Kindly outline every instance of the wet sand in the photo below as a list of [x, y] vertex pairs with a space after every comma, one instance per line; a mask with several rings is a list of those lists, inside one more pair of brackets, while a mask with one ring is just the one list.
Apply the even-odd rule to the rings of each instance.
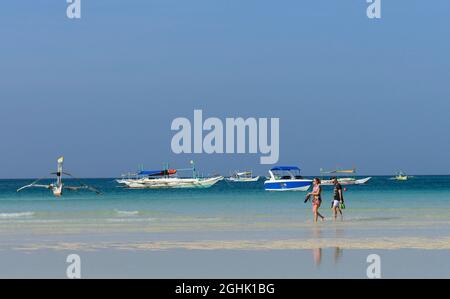
[[53, 250], [47, 249], [28, 252], [6, 250], [0, 253], [0, 278], [66, 278], [66, 259], [69, 254], [76, 253], [81, 257], [81, 278], [250, 278], [367, 278], [366, 273], [368, 265], [366, 259], [369, 254], [378, 254], [381, 259], [381, 270], [382, 278], [450, 278], [450, 268], [445, 266], [450, 260], [450, 250], [430, 250], [426, 251], [409, 249], [395, 250], [348, 250], [339, 248], [317, 249], [307, 250], [213, 250], [200, 250], [178, 249], [150, 251], [144, 250], [131, 250], [109, 249], [98, 251], [74, 250]]

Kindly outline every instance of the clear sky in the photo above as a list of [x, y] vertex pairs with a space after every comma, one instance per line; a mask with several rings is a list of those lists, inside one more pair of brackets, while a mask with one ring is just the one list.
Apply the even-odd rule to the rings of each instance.
[[357, 167], [361, 174], [391, 174], [401, 169], [411, 174], [450, 174], [450, 0], [382, 0], [382, 20], [369, 20], [366, 15], [366, 0], [287, 0], [283, 1], [265, 0], [82, 0], [82, 19], [73, 21], [66, 18], [66, 0], [2, 1], [0, 11], [0, 178], [39, 177], [54, 169], [57, 156], [63, 154], [66, 158], [66, 168], [79, 177], [115, 177], [142, 164], [151, 170], [169, 161], [173, 167], [186, 167], [192, 158], [205, 173], [220, 172], [227, 175], [231, 170], [249, 168], [263, 174], [270, 166], [259, 164], [259, 155], [176, 155], [171, 152], [171, 121], [177, 117], [193, 118], [193, 109], [202, 109], [206, 117], [280, 117], [280, 165], [300, 165], [306, 174], [317, 174], [320, 168]]

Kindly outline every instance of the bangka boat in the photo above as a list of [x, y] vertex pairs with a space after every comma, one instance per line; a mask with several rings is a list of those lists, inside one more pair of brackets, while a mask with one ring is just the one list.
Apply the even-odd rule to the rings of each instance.
[[[370, 179], [371, 181], [372, 177], [367, 177], [362, 179], [348, 178], [338, 178], [338, 182], [342, 185], [361, 185], [366, 184]], [[332, 180], [321, 180], [321, 185], [332, 185], [334, 184]]]
[[254, 182], [258, 181], [260, 177], [259, 176], [253, 177], [253, 175], [251, 171], [247, 171], [243, 172], [235, 172], [232, 177], [226, 178], [227, 181], [232, 182]]
[[[37, 184], [41, 181], [45, 179], [43, 178], [36, 180], [30, 184], [24, 186], [16, 190], [20, 192], [26, 189], [31, 188], [43, 188], [51, 190], [55, 197], [60, 197], [63, 195], [63, 191], [66, 190], [74, 191], [81, 190], [86, 190], [94, 192], [101, 195], [101, 192], [93, 187], [87, 185], [77, 179], [69, 173], [63, 171], [63, 167], [64, 157], [59, 157], [57, 161], [57, 171], [50, 175], [56, 175], [56, 181], [53, 183], [45, 185], [46, 184]], [[70, 177], [78, 182], [78, 186], [68, 186], [63, 183], [62, 178], [63, 174]]]
[[138, 179], [122, 180], [122, 183], [126, 185], [127, 188], [136, 189], [159, 189], [182, 188], [208, 188], [214, 185], [219, 181], [224, 178], [219, 176], [218, 177], [204, 178], [180, 178], [176, 177], [168, 178], [150, 178]]
[[[361, 185], [365, 184], [373, 178], [369, 177], [358, 179], [354, 177], [338, 177], [338, 182], [342, 185]], [[356, 175], [356, 169], [340, 169], [329, 171], [324, 171], [323, 169], [319, 169], [322, 175], [326, 174], [329, 175], [350, 174]], [[321, 185], [332, 185], [334, 184], [332, 180], [321, 179]]]
[[[115, 180], [120, 184], [125, 185], [126, 188], [137, 189], [160, 189], [183, 188], [209, 188], [221, 180], [223, 180], [223, 176], [217, 176], [205, 178], [197, 176], [194, 164], [191, 160], [192, 168], [186, 169], [168, 169], [149, 171], [143, 170], [127, 178], [123, 177], [122, 179]], [[176, 177], [173, 176], [180, 170], [192, 170], [192, 177], [188, 178]]]
[[270, 191], [307, 191], [312, 184], [312, 180], [303, 178], [300, 174], [300, 168], [293, 166], [279, 166], [271, 169], [269, 171], [270, 178], [264, 182], [265, 190]]

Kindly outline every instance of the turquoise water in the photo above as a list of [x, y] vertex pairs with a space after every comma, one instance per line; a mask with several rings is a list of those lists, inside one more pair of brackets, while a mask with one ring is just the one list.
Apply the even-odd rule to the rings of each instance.
[[[88, 218], [103, 217], [120, 212], [134, 212], [138, 215], [154, 215], [206, 217], [250, 217], [260, 215], [267, 215], [273, 217], [303, 217], [310, 206], [303, 203], [304, 192], [268, 192], [263, 190], [263, 182], [241, 184], [222, 181], [208, 189], [134, 190], [119, 188], [117, 183], [112, 179], [83, 179], [84, 182], [101, 190], [103, 194], [99, 196], [86, 191], [67, 191], [62, 198], [54, 198], [49, 190], [29, 189], [18, 194], [15, 190], [31, 180], [0, 180], [0, 218], [21, 218], [20, 213], [26, 213], [22, 217], [33, 213], [32, 217], [83, 217]], [[444, 215], [450, 207], [450, 176], [417, 176], [405, 182], [392, 181], [387, 177], [375, 177], [365, 186], [348, 186], [345, 195], [347, 210], [352, 216], [384, 216], [394, 214], [402, 215], [412, 210], [425, 213], [441, 211]], [[324, 186], [323, 207], [328, 207], [332, 194], [331, 187]], [[66, 180], [66, 184], [70, 185], [72, 181]]]
[[[78, 235], [80, 239], [89, 236], [89, 240], [95, 240], [92, 234], [106, 234], [113, 235], [108, 240], [124, 241], [141, 234], [136, 240], [142, 241], [181, 240], [196, 241], [213, 240], [241, 240], [260, 242], [264, 240], [295, 240], [299, 242], [289, 246], [314, 246], [300, 241], [311, 240], [332, 243], [340, 242], [350, 246], [362, 247], [361, 241], [367, 246], [392, 247], [402, 243], [405, 248], [413, 247], [450, 248], [450, 223], [450, 176], [419, 176], [405, 182], [392, 181], [387, 177], [374, 177], [367, 185], [346, 187], [344, 218], [333, 221], [330, 206], [332, 195], [332, 187], [324, 186], [323, 203], [320, 211], [327, 219], [324, 223], [314, 224], [312, 220], [311, 203], [303, 203], [305, 192], [264, 192], [263, 181], [242, 184], [222, 181], [208, 189], [135, 190], [120, 188], [113, 179], [85, 179], [84, 182], [101, 190], [103, 194], [99, 195], [86, 191], [67, 191], [62, 198], [55, 198], [48, 189], [29, 189], [17, 194], [16, 189], [31, 181], [27, 180], [0, 180], [0, 235], [13, 235], [19, 241], [28, 235]], [[386, 244], [385, 237], [401, 237], [407, 239]], [[430, 243], [428, 239], [412, 240], [417, 237], [434, 238], [440, 243]], [[251, 246], [260, 247], [264, 244], [256, 243]], [[66, 180], [69, 186], [74, 181]], [[277, 243], [266, 246], [277, 247]], [[379, 238], [369, 240], [363, 238]]]

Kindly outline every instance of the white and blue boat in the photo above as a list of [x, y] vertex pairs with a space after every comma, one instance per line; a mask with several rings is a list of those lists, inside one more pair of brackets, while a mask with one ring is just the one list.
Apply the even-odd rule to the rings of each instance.
[[270, 178], [264, 182], [265, 190], [268, 191], [307, 191], [312, 184], [312, 180], [303, 178], [300, 174], [300, 168], [293, 166], [278, 166], [280, 167], [275, 167], [269, 170]]

